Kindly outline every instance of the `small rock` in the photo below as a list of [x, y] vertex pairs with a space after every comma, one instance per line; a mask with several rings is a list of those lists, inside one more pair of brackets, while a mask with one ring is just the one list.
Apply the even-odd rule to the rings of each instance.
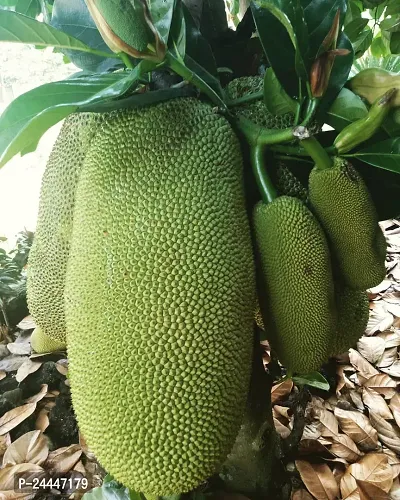
[[2, 370], [6, 372], [16, 371], [23, 363], [27, 358], [27, 356], [20, 356], [10, 355], [0, 360], [0, 370]]
[[4, 358], [10, 354], [10, 352], [5, 344], [0, 344], [0, 360]]

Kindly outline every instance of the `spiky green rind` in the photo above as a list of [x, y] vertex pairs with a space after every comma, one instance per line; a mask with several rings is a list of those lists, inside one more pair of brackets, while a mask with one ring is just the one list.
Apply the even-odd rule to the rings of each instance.
[[385, 277], [386, 240], [378, 223], [377, 213], [367, 188], [362, 178], [355, 168], [344, 159], [336, 157], [332, 168], [320, 170], [315, 166], [311, 172], [309, 179], [309, 197], [312, 208], [319, 219], [329, 239], [333, 256], [337, 263], [343, 282], [353, 289], [364, 290], [378, 285]]
[[81, 431], [102, 465], [119, 481], [136, 490], [155, 496], [190, 491], [217, 470], [232, 447], [243, 417], [249, 383], [253, 341], [254, 306], [256, 299], [254, 267], [249, 226], [245, 208], [240, 145], [227, 120], [216, 113], [211, 106], [191, 98], [172, 100], [146, 108], [117, 111], [108, 115], [97, 132], [86, 158], [77, 191], [72, 240], [66, 283], [67, 340], [73, 405]]
[[349, 349], [354, 346], [364, 333], [369, 319], [369, 303], [368, 294], [364, 291], [356, 290], [336, 284], [336, 288], [335, 292], [337, 311], [337, 324], [336, 333], [332, 340], [331, 355], [334, 356], [345, 352]]
[[66, 346], [65, 342], [56, 341], [49, 337], [40, 327], [36, 327], [33, 332], [31, 336], [31, 346], [33, 350], [37, 353], [45, 353], [63, 350], [66, 350]]
[[305, 203], [309, 202], [308, 201], [308, 191], [298, 179], [285, 164], [281, 162], [277, 169], [277, 187], [280, 194], [295, 197], [301, 200]]
[[49, 338], [56, 342], [66, 344], [66, 331], [64, 305], [64, 296], [65, 276], [71, 236], [75, 194], [78, 180], [83, 162], [96, 126], [100, 119], [98, 114], [81, 113], [69, 116], [65, 121], [50, 155], [42, 180], [37, 226], [32, 247], [29, 254], [28, 263], [27, 296], [29, 310], [37, 325], [44, 331]]
[[329, 355], [330, 340], [334, 334], [335, 312], [333, 280], [328, 245], [322, 228], [306, 206], [297, 198], [282, 196], [267, 204], [257, 203], [254, 213], [254, 223], [258, 247], [267, 294], [268, 320], [267, 333], [270, 337], [272, 348], [276, 351], [281, 362], [292, 372], [306, 373], [319, 369], [322, 363], [328, 359]]

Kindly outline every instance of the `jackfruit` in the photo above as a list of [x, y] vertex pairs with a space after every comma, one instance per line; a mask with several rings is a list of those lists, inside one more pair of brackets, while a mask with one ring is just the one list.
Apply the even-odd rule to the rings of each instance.
[[276, 173], [277, 179], [277, 188], [280, 194], [294, 197], [298, 198], [305, 203], [309, 202], [308, 201], [308, 191], [298, 179], [286, 165], [282, 162], [280, 162], [277, 169]]
[[322, 224], [330, 242], [333, 257], [336, 261], [343, 282], [353, 289], [364, 290], [376, 286], [385, 278], [386, 240], [379, 225], [375, 208], [363, 179], [354, 167], [344, 159], [335, 156], [333, 167], [321, 170], [314, 167], [309, 176], [309, 197], [312, 208]]
[[[58, 138], [51, 152], [42, 180], [37, 226], [32, 246], [28, 259], [27, 299], [29, 310], [36, 323], [45, 333], [52, 340], [57, 344], [66, 344], [66, 332], [64, 306], [64, 292], [66, 268], [69, 251], [75, 193], [81, 167], [92, 136], [99, 119], [100, 115], [85, 113], [70, 115], [65, 121]], [[41, 343], [37, 342], [35, 351], [40, 348]]]
[[254, 212], [254, 225], [267, 296], [267, 304], [268, 316], [267, 333], [270, 337], [272, 347], [285, 367], [292, 372], [307, 373], [318, 369], [329, 357], [330, 339], [334, 336], [335, 312], [333, 279], [328, 246], [324, 233], [318, 222], [304, 204], [295, 197], [282, 196], [267, 204], [260, 202], [256, 205]]
[[344, 353], [350, 348], [354, 346], [364, 333], [369, 319], [369, 302], [368, 295], [365, 291], [355, 290], [336, 283], [336, 288], [335, 292], [337, 312], [337, 324], [336, 333], [332, 339], [331, 356], [335, 356]]
[[80, 428], [90, 447], [106, 470], [126, 486], [151, 495], [164, 495], [189, 491], [218, 469], [231, 449], [243, 418], [250, 376], [253, 340], [254, 305], [256, 300], [255, 275], [249, 224], [245, 208], [240, 145], [227, 120], [215, 113], [212, 107], [193, 98], [181, 98], [144, 108], [114, 111], [106, 116], [87, 153], [77, 190], [71, 248], [65, 288], [68, 351], [72, 400]]
[[[230, 110], [237, 116], [241, 116], [250, 120], [260, 126], [271, 129], [283, 129], [293, 126], [295, 115], [292, 113], [287, 113], [280, 115], [274, 115], [268, 111], [262, 99], [256, 101], [244, 103], [233, 108]], [[237, 99], [263, 90], [263, 77], [260, 76], [239, 77], [230, 82], [225, 89], [226, 95], [231, 100]]]
[[33, 332], [31, 336], [31, 346], [33, 350], [37, 353], [44, 353], [62, 350], [66, 350], [66, 343], [51, 339], [40, 327], [36, 327]]

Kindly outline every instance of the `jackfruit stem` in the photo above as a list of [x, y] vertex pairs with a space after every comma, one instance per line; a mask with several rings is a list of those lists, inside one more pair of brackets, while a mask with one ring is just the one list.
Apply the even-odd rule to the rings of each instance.
[[262, 91], [258, 91], [260, 92], [257, 92], [242, 96], [235, 99], [229, 100], [227, 100], [227, 106], [229, 107], [233, 107], [241, 105], [247, 103], [257, 101], [263, 99], [264, 92]]
[[268, 146], [292, 141], [295, 137], [292, 128], [280, 129], [268, 129], [255, 124], [254, 122], [242, 116], [235, 117], [235, 124], [244, 135], [250, 146], [254, 146], [258, 145], [263, 146]]
[[123, 52], [119, 52], [118, 55], [119, 57], [128, 69], [133, 69], [134, 67], [128, 55], [129, 54], [127, 54]]
[[269, 176], [266, 171], [264, 167], [264, 155], [265, 147], [259, 145], [251, 147], [250, 154], [251, 162], [254, 174], [262, 199], [265, 204], [271, 203], [275, 199], [277, 198], [277, 193]]
[[321, 145], [313, 136], [302, 140], [299, 142], [309, 155], [314, 161], [317, 169], [323, 170], [333, 167], [333, 161], [329, 155]]
[[[207, 83], [191, 70], [182, 62], [177, 58], [173, 56], [170, 52], [167, 52], [166, 56], [163, 62], [165, 64], [173, 71], [180, 76], [186, 81], [192, 84], [207, 95], [211, 100], [215, 104], [224, 111], [228, 111], [227, 105], [224, 102], [214, 89], [207, 84]], [[220, 88], [220, 95], [224, 94], [222, 88]]]

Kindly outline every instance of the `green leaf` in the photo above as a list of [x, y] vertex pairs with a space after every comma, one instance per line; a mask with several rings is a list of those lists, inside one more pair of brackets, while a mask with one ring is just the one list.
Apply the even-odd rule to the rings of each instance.
[[357, 3], [357, 2], [350, 0], [348, 6], [348, 10], [347, 10], [344, 22], [344, 26], [346, 26], [355, 19], [360, 18], [361, 16], [361, 10]]
[[15, 7], [18, 2], [18, 0], [0, 0], [0, 6], [9, 7]]
[[386, 17], [380, 24], [380, 29], [383, 30], [391, 32], [395, 32], [400, 31], [400, 19], [399, 15], [394, 17]]
[[350, 77], [354, 76], [361, 71], [368, 68], [379, 68], [396, 73], [400, 73], [400, 56], [392, 55], [387, 56], [383, 58], [373, 56], [369, 54], [365, 54], [363, 57], [354, 62], [350, 73]]
[[268, 111], [275, 115], [281, 115], [290, 112], [296, 113], [297, 103], [287, 95], [275, 75], [272, 68], [268, 68], [265, 73], [264, 80], [264, 101]]
[[180, 57], [182, 60], [185, 56], [186, 50], [186, 24], [183, 9], [182, 2], [178, 1], [176, 8], [173, 15], [173, 18], [169, 34], [168, 45], [171, 51], [175, 51], [176, 57]]
[[141, 494], [134, 491], [122, 485], [114, 480], [102, 483], [104, 484], [101, 487], [97, 487], [88, 492], [83, 495], [82, 499], [85, 500], [144, 500], [145, 497]]
[[0, 10], [0, 41], [16, 42], [41, 46], [52, 46], [66, 49], [81, 50], [87, 52], [93, 52], [93, 49], [77, 39], [61, 31], [60, 31], [45, 23], [40, 22], [18, 13], [4, 10]]
[[[93, 49], [112, 55], [111, 51], [102, 38], [88, 10], [84, 0], [55, 0], [50, 24], [55, 28], [64, 32], [74, 37], [87, 45]], [[91, 53], [74, 50], [63, 49], [64, 54], [78, 67], [87, 71], [100, 73], [108, 71], [112, 68], [123, 67], [122, 61], [118, 58], [100, 56]]]
[[385, 13], [386, 16], [390, 16], [400, 14], [400, 2], [397, 0], [391, 0], [387, 3], [387, 7]]
[[400, 174], [400, 138], [396, 138], [392, 139], [389, 139], [372, 145], [353, 154], [343, 156], [355, 157], [375, 167], [391, 171]]
[[[254, 0], [254, 4], [261, 8], [269, 11], [285, 28], [289, 36], [295, 50], [295, 67], [298, 76], [308, 82], [308, 75], [309, 65], [307, 64], [309, 47], [308, 32], [303, 10], [299, 2], [294, 2], [290, 0]], [[271, 50], [270, 46], [269, 48], [264, 47], [268, 56]], [[259, 35], [262, 41], [262, 34], [259, 30]], [[276, 44], [274, 48], [276, 51]]]
[[356, 58], [361, 57], [364, 53], [370, 46], [372, 42], [373, 38], [373, 33], [371, 29], [367, 28], [366, 30], [362, 31], [355, 41], [352, 42], [355, 55]]
[[372, 56], [377, 57], [384, 57], [390, 54], [390, 53], [385, 43], [382, 38], [383, 37], [379, 35], [373, 39], [370, 49]]
[[69, 114], [76, 111], [82, 106], [116, 98], [124, 94], [141, 75], [142, 66], [138, 65], [132, 72], [123, 73], [103, 74], [84, 76], [46, 84], [36, 88], [16, 98], [5, 110], [0, 118], [0, 167], [18, 153], [32, 151], [40, 138], [46, 130]]
[[312, 373], [301, 375], [293, 376], [292, 379], [295, 384], [299, 386], [303, 386], [306, 385], [314, 387], [325, 391], [329, 391], [330, 389], [329, 383], [327, 381], [319, 372], [310, 372]]
[[368, 114], [368, 110], [361, 98], [348, 89], [347, 88], [343, 88], [327, 113], [325, 121], [328, 125], [332, 126], [335, 130], [340, 131], [353, 122], [367, 115]]
[[344, 31], [350, 40], [351, 42], [355, 42], [361, 33], [368, 24], [368, 19], [360, 17], [355, 19], [346, 26], [345, 25]]
[[151, 2], [148, 2], [149, 8], [151, 15], [152, 21], [161, 39], [166, 46], [168, 39], [171, 25], [174, 11], [176, 3], [176, 0], [151, 0]]
[[28, 16], [32, 18], [34, 18], [40, 14], [41, 12], [41, 8], [40, 4], [38, 0], [18, 0], [17, 4], [16, 5], [16, 12]]
[[396, 32], [391, 34], [390, 47], [392, 54], [400, 54], [400, 32]]

